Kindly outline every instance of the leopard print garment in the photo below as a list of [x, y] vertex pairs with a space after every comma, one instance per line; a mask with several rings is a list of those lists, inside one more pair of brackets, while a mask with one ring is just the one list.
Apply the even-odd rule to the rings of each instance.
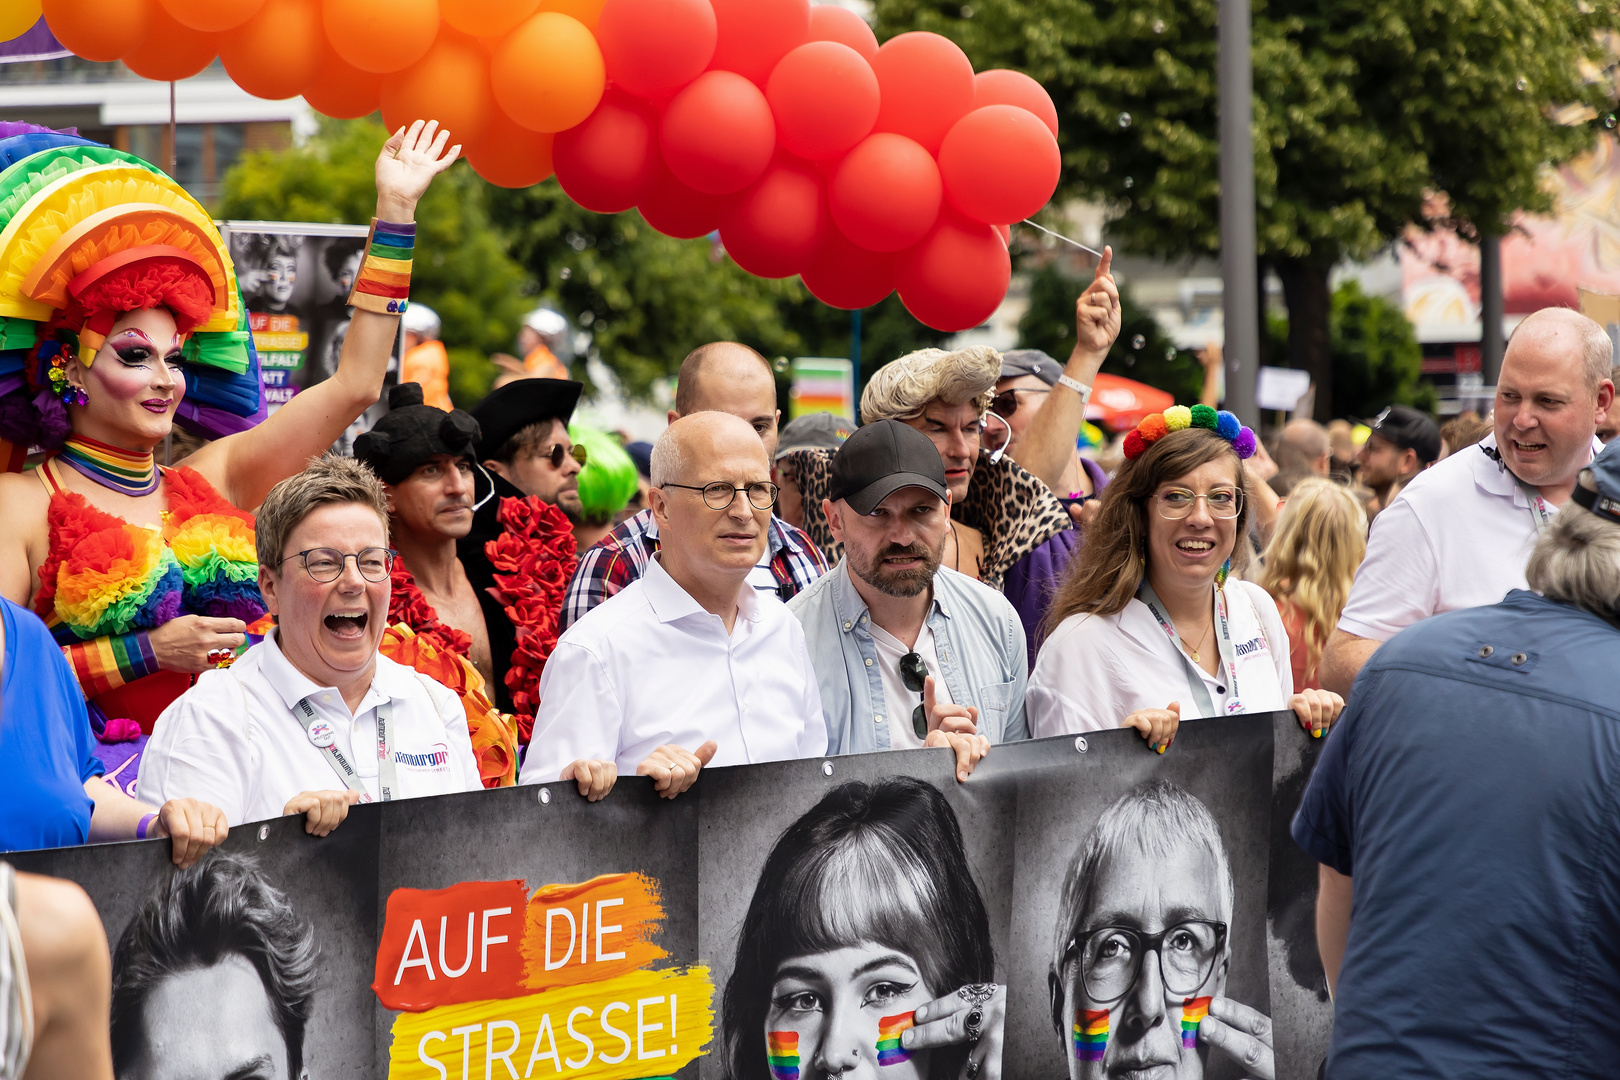
[[[954, 520], [980, 530], [984, 537], [983, 582], [1000, 590], [1006, 570], [1031, 551], [1074, 524], [1067, 511], [1047, 486], [1012, 460], [1005, 457], [993, 465], [982, 457], [971, 479], [967, 497], [952, 511]], [[832, 564], [842, 557], [841, 545], [834, 540], [820, 505], [830, 489], [831, 450], [805, 450], [786, 455], [782, 461], [797, 475], [804, 506], [804, 530]]]

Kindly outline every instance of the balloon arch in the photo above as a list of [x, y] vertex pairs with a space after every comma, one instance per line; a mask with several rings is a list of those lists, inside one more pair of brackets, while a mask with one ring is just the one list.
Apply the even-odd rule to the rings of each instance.
[[811, 292], [829, 305], [849, 309], [872, 305], [896, 290], [917, 319], [940, 330], [963, 330], [985, 321], [1004, 297], [1010, 277], [1007, 227], [1044, 207], [1060, 178], [1057, 111], [1041, 85], [1016, 70], [975, 71], [960, 47], [936, 33], [905, 33], [879, 46], [868, 24], [848, 9], [801, 0], [43, 0], [47, 23], [64, 46], [88, 60], [122, 60], [143, 77], [167, 81], [196, 75], [217, 55], [233, 80], [251, 94], [276, 100], [300, 95], [323, 114], [348, 119], [379, 111], [391, 128], [421, 117], [437, 118], [463, 144], [472, 168], [493, 184], [522, 188], [552, 176], [578, 205], [605, 214], [636, 208], [653, 227], [673, 237], [693, 238], [718, 230], [727, 253], [746, 271], [768, 278], [800, 275]]

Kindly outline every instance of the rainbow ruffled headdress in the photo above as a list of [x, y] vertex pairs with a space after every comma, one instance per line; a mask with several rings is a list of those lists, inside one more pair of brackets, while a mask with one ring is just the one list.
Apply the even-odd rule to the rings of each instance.
[[1147, 416], [1124, 438], [1123, 449], [1126, 460], [1135, 460], [1152, 444], [1169, 433], [1190, 428], [1205, 428], [1231, 442], [1240, 459], [1247, 459], [1256, 452], [1257, 442], [1254, 431], [1243, 425], [1233, 413], [1200, 404], [1191, 407], [1175, 406], [1161, 413]]
[[[182, 332], [193, 331], [185, 346], [186, 390], [176, 420], [209, 439], [247, 428], [263, 416], [258, 366], [237, 281], [226, 245], [206, 210], [170, 177], [141, 159], [65, 132], [16, 124], [0, 126], [0, 316], [0, 438], [20, 447], [58, 448], [68, 433], [68, 418], [51, 381], [61, 382], [64, 362], [89, 362], [119, 313], [158, 305], [171, 309]], [[4, 464], [20, 465], [21, 453], [12, 453]]]

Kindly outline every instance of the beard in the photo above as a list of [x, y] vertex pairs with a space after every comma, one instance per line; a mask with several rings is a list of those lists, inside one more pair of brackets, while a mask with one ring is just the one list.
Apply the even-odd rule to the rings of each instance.
[[[925, 545], [917, 544], [906, 546], [888, 545], [868, 559], [863, 559], [853, 550], [848, 549], [851, 568], [863, 581], [887, 595], [899, 598], [915, 597], [930, 587], [943, 553], [943, 539], [938, 550], [930, 551]], [[885, 559], [912, 557], [922, 560], [920, 566], [907, 570], [892, 570], [883, 568]]]

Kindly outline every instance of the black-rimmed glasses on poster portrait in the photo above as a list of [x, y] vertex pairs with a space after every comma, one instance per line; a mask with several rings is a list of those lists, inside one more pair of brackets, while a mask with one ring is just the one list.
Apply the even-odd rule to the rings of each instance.
[[305, 570], [312, 579], [320, 583], [329, 583], [342, 575], [348, 559], [354, 558], [358, 571], [365, 580], [376, 583], [388, 580], [393, 559], [398, 555], [392, 548], [369, 547], [355, 553], [344, 553], [335, 549], [322, 547], [296, 552], [283, 558], [281, 564], [294, 558], [302, 558]]
[[1102, 1007], [1121, 1000], [1132, 991], [1140, 977], [1144, 955], [1151, 951], [1158, 956], [1162, 986], [1168, 995], [1183, 998], [1194, 997], [1207, 984], [1224, 949], [1228, 928], [1226, 923], [1206, 920], [1185, 920], [1153, 935], [1130, 927], [1106, 926], [1082, 933], [1069, 941], [1063, 957], [1063, 965], [1078, 957], [1080, 964], [1081, 984], [1088, 1000]]
[[659, 488], [676, 488], [700, 492], [706, 505], [715, 510], [725, 510], [731, 506], [738, 492], [745, 492], [749, 502], [756, 509], [768, 510], [775, 506], [780, 489], [777, 485], [767, 482], [756, 482], [745, 485], [732, 485], [721, 481], [699, 486], [669, 483], [663, 484]]
[[[919, 653], [912, 651], [901, 656], [899, 668], [903, 684], [909, 690], [923, 696], [925, 686], [925, 681], [930, 674], [928, 666]], [[925, 704], [919, 703], [912, 712], [912, 725], [914, 732], [919, 739], [926, 739], [928, 732], [928, 723]]]

